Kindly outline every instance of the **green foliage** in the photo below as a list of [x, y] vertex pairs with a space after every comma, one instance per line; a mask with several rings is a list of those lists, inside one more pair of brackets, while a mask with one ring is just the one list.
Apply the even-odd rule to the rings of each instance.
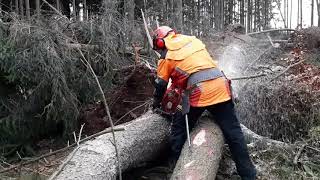
[[96, 72], [104, 89], [110, 88], [112, 84], [113, 71], [111, 70], [119, 63], [114, 44], [105, 44], [105, 36], [109, 36], [99, 25], [101, 20], [87, 22], [71, 23], [62, 19], [52, 19], [44, 20], [35, 24], [31, 24], [20, 21], [16, 21], [0, 26], [7, 26], [2, 37], [8, 37], [0, 39], [0, 147], [5, 144], [10, 143], [27, 143], [50, 135], [62, 133], [65, 137], [75, 130], [77, 126], [77, 118], [79, 113], [79, 109], [82, 105], [99, 99], [96, 83], [85, 64], [81, 61], [81, 57], [77, 49], [69, 44], [86, 43], [89, 47], [92, 42], [98, 48], [81, 48], [84, 54]]

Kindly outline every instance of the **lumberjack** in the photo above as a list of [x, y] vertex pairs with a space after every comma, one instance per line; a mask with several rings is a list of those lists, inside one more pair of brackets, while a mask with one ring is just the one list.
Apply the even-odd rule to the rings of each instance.
[[[236, 164], [238, 173], [243, 180], [254, 180], [256, 175], [256, 170], [250, 159], [246, 145], [244, 141], [244, 137], [234, 110], [234, 105], [231, 96], [230, 82], [219, 69], [207, 51], [205, 46], [197, 37], [179, 34], [169, 27], [165, 26], [161, 26], [156, 29], [153, 34], [153, 47], [161, 56], [158, 62], [156, 83], [154, 96], [153, 109], [159, 109], [162, 101], [162, 109], [167, 108], [163, 104], [163, 99], [168, 98], [167, 85], [171, 77], [172, 83], [170, 88], [173, 92], [182, 94], [182, 112], [177, 112], [173, 117], [171, 139], [172, 158], [178, 159], [182, 148], [187, 136], [186, 127], [189, 123], [189, 130], [192, 130], [196, 122], [203, 112], [207, 110], [211, 113], [221, 129], [232, 154], [232, 157]], [[181, 102], [170, 103], [170, 107], [178, 104]], [[186, 113], [188, 118], [188, 124], [186, 123], [185, 118]]]

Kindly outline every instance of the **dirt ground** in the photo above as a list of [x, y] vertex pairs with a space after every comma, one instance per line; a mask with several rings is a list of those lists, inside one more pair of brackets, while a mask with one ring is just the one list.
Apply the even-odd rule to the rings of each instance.
[[[133, 66], [126, 67], [117, 71], [115, 77], [118, 84], [115, 88], [105, 94], [112, 118], [114, 125], [122, 124], [138, 117], [142, 114], [146, 112], [150, 106], [150, 101], [152, 97], [154, 86], [153, 87], [154, 79], [154, 70], [151, 69], [144, 65], [139, 65], [135, 67]], [[95, 104], [90, 104], [82, 109], [80, 117], [80, 124], [85, 124], [84, 131], [86, 135], [94, 134], [110, 126], [106, 114], [105, 109], [102, 102], [99, 102]]]

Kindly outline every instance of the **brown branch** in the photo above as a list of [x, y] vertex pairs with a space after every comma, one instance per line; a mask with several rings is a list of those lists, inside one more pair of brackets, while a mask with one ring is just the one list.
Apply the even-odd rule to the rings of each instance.
[[150, 102], [150, 101], [151, 100], [147, 101], [140, 105], [132, 109], [125, 114], [116, 121], [115, 124], [116, 124], [125, 117], [129, 114], [136, 110], [137, 109], [138, 109], [143, 106]]
[[277, 75], [268, 82], [269, 83], [276, 79], [284, 74], [293, 67], [294, 67], [304, 62], [304, 60], [302, 60], [294, 64], [290, 65], [283, 71]]
[[[72, 148], [73, 147], [77, 146], [77, 142], [71, 145], [61, 149], [45, 154], [35, 158], [29, 160], [18, 165], [16, 165], [6, 169], [0, 171], [0, 174], [3, 173], [7, 172], [14, 169], [19, 168], [21, 166], [27, 165], [44, 158], [50, 156], [54, 155], [61, 152], [64, 152]], [[102, 131], [87, 137], [82, 139], [79, 143], [82, 143], [92, 139], [96, 137], [104, 134], [112, 132], [111, 131], [111, 129], [105, 129], [107, 130]], [[126, 129], [122, 128], [117, 128], [113, 130], [116, 131], [123, 131]]]
[[302, 152], [306, 146], [306, 144], [302, 145], [304, 146], [301, 146], [298, 152], [294, 158], [293, 162], [296, 166], [298, 164], [298, 160], [302, 153]]

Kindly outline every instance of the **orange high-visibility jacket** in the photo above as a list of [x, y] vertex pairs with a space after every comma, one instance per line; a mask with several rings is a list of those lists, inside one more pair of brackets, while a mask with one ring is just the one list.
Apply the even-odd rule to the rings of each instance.
[[[204, 44], [200, 40], [193, 36], [189, 36], [178, 34], [174, 35], [170, 34], [164, 39], [167, 50], [165, 53], [162, 53], [162, 57], [158, 62], [157, 74], [158, 78], [162, 81], [168, 82], [171, 77], [172, 83], [173, 84], [178, 87], [183, 89], [187, 89], [187, 85], [188, 77], [192, 74], [198, 72], [202, 70], [213, 68], [217, 68], [217, 66], [207, 51]], [[194, 107], [202, 107], [212, 105], [230, 100], [231, 96], [229, 86], [227, 81], [225, 77], [218, 77], [218, 78], [201, 82], [197, 84], [192, 90], [189, 96], [190, 101], [190, 105]]]

